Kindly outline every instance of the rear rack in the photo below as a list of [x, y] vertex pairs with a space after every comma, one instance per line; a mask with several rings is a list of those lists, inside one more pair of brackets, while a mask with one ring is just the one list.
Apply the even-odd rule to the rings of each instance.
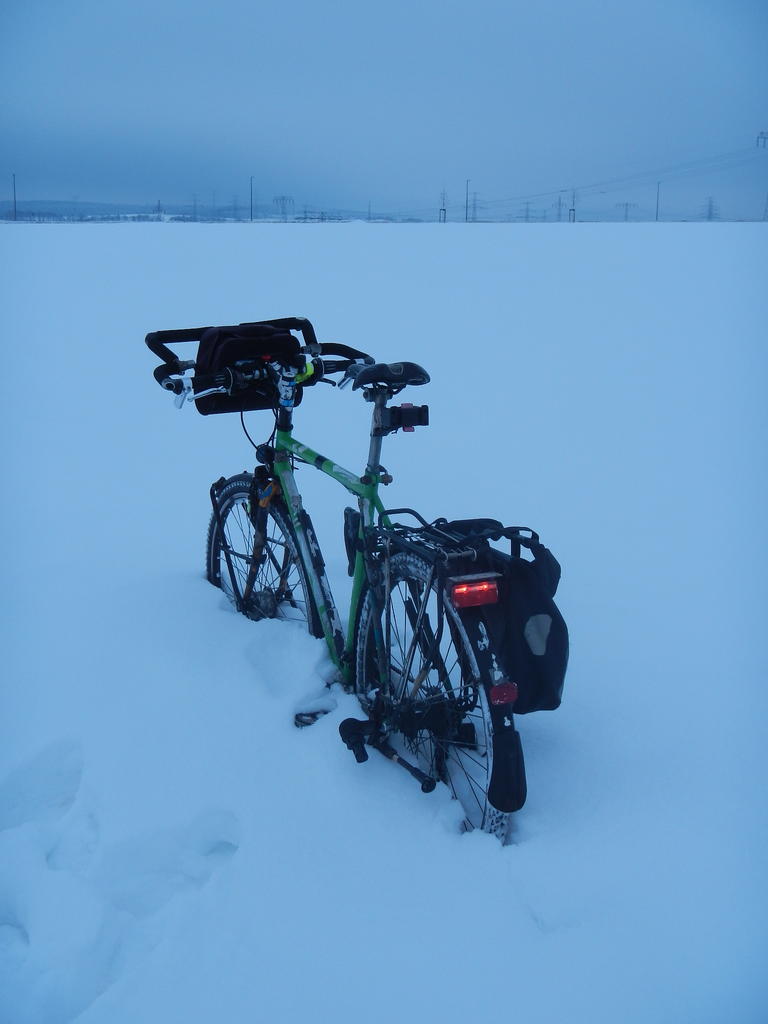
[[[504, 527], [500, 521], [486, 518], [450, 521], [441, 517], [429, 523], [415, 510], [408, 508], [386, 509], [379, 515], [378, 528], [380, 535], [391, 547], [421, 555], [434, 564], [439, 562], [446, 566], [460, 560], [476, 561], [482, 552], [489, 549], [491, 541], [510, 540], [511, 554], [515, 557], [520, 557], [522, 547], [529, 549], [539, 544], [538, 533], [526, 527]], [[414, 517], [419, 525], [413, 526], [397, 522], [385, 528], [383, 524], [384, 517], [391, 519], [399, 514]]]

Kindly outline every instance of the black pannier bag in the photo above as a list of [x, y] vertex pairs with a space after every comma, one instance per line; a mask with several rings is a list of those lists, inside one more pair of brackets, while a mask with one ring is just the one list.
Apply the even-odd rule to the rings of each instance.
[[[235, 367], [239, 361], [267, 360], [272, 356], [297, 356], [300, 350], [300, 342], [289, 331], [266, 324], [247, 323], [235, 326], [207, 328], [201, 335], [195, 365], [195, 375], [209, 375], [229, 367]], [[278, 405], [277, 389], [271, 381], [264, 380], [232, 395], [215, 394], [196, 400], [195, 405], [202, 415], [272, 409]], [[299, 384], [296, 388], [295, 405], [301, 403], [302, 389]], [[195, 391], [207, 390], [202, 383]]]
[[483, 606], [484, 619], [502, 670], [509, 680], [517, 684], [518, 696], [513, 706], [514, 714], [557, 709], [561, 702], [569, 651], [568, 627], [553, 600], [560, 578], [560, 564], [545, 546], [536, 541], [531, 544], [532, 561], [491, 549], [494, 569], [502, 574], [501, 599], [500, 604]]

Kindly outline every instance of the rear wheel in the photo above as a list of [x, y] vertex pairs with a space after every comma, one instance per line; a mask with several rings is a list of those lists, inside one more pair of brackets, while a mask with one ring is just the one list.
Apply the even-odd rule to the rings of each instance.
[[493, 769], [493, 726], [485, 688], [482, 684], [475, 647], [454, 607], [439, 598], [430, 563], [411, 553], [398, 553], [389, 560], [390, 588], [388, 606], [382, 615], [381, 628], [389, 654], [388, 679], [381, 680], [375, 640], [376, 610], [373, 595], [369, 588], [363, 599], [358, 622], [356, 652], [356, 691], [366, 712], [373, 710], [376, 691], [382, 692], [390, 741], [407, 759], [416, 760], [422, 770], [446, 783], [464, 808], [466, 828], [480, 828], [507, 840], [512, 814], [499, 811], [489, 803], [488, 795]]
[[[314, 636], [322, 636], [319, 620], [305, 572], [298, 556], [297, 544], [287, 510], [279, 499], [274, 499], [266, 509], [252, 508], [252, 475], [245, 473], [228, 479], [218, 491], [220, 530], [216, 515], [212, 515], [207, 536], [206, 571], [209, 581], [222, 589], [232, 602], [236, 604], [236, 594], [232, 579], [233, 574], [244, 613], [251, 619], [274, 618], [303, 622]], [[263, 539], [258, 537], [257, 522], [263, 532]]]

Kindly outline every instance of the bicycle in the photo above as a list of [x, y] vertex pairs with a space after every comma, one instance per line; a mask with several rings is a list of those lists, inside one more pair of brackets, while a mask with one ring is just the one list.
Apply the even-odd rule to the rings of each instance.
[[[428, 384], [428, 372], [413, 362], [380, 363], [365, 352], [339, 344], [318, 343], [312, 324], [304, 318], [285, 318], [230, 326], [152, 332], [145, 343], [163, 362], [153, 372], [158, 383], [175, 395], [178, 407], [190, 400], [203, 415], [239, 412], [245, 434], [244, 411], [272, 410], [276, 421], [267, 442], [255, 446], [256, 470], [215, 481], [210, 490], [212, 509], [206, 544], [206, 575], [246, 617], [297, 620], [325, 643], [339, 683], [357, 696], [367, 718], [342, 721], [338, 732], [359, 763], [367, 760], [368, 745], [404, 768], [429, 793], [442, 781], [463, 806], [465, 829], [482, 829], [508, 841], [514, 812], [524, 806], [527, 790], [523, 752], [513, 714], [559, 706], [567, 658], [567, 629], [552, 600], [561, 571], [534, 531], [488, 519], [426, 522], [413, 508], [385, 509], [379, 490], [393, 480], [381, 464], [382, 438], [398, 430], [409, 431], [429, 424], [428, 406], [388, 404], [403, 388]], [[358, 476], [293, 437], [293, 418], [307, 388], [338, 374], [340, 389], [350, 384], [372, 405], [372, 425], [366, 469]], [[294, 471], [297, 465], [310, 465], [335, 480], [357, 499], [357, 508], [345, 508], [343, 530], [352, 588], [346, 633], [342, 626], [311, 519], [304, 507]], [[199, 347], [194, 361], [181, 361], [167, 345], [195, 341]], [[322, 712], [296, 715], [296, 725], [310, 725]], [[492, 545], [502, 539], [510, 542], [509, 555]]]

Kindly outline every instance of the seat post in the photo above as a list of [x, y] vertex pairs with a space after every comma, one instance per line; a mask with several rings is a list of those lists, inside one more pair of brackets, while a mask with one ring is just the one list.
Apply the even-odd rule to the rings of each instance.
[[376, 435], [376, 427], [380, 419], [380, 413], [386, 406], [389, 395], [385, 388], [375, 390], [372, 400], [373, 404], [370, 443], [367, 470], [369, 474], [377, 473], [380, 465], [382, 444], [383, 438], [381, 434]]

